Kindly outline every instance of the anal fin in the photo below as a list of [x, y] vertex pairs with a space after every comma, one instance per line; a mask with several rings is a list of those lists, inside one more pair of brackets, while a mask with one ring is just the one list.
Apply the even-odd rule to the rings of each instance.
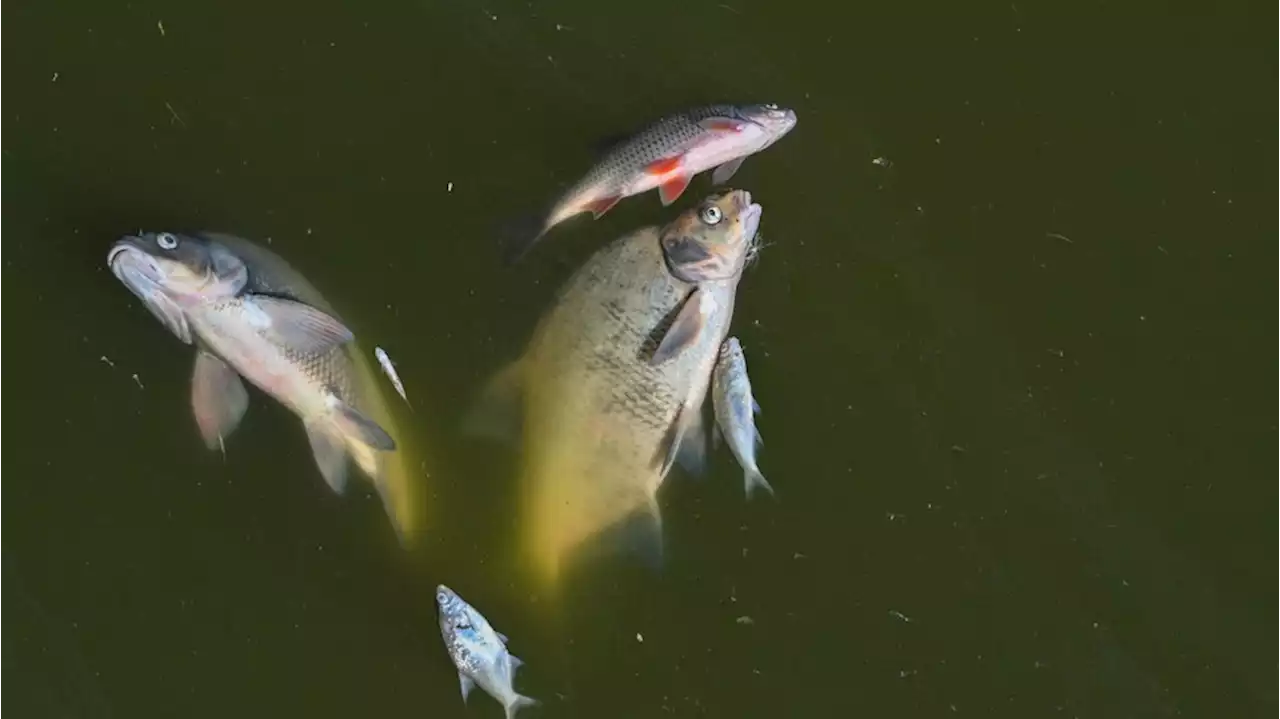
[[306, 425], [306, 430], [315, 462], [326, 482], [335, 493], [341, 494], [345, 492], [348, 470], [346, 449], [342, 439], [334, 435], [324, 422], [314, 422]]
[[593, 215], [593, 219], [598, 219], [605, 214], [617, 204], [621, 200], [621, 196], [608, 196], [592, 201], [585, 206]]

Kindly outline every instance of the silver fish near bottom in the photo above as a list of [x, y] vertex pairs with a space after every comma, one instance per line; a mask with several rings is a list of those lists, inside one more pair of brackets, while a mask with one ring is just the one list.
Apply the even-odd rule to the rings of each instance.
[[249, 404], [242, 377], [286, 406], [303, 421], [316, 464], [334, 492], [345, 490], [349, 456], [373, 480], [402, 539], [413, 523], [405, 473], [384, 460], [397, 449], [397, 443], [381, 423], [369, 416], [371, 406], [385, 415], [379, 395], [368, 390], [367, 371], [353, 359], [352, 333], [330, 309], [318, 292], [276, 255], [243, 239], [215, 234], [186, 235], [164, 232], [122, 237], [107, 255], [110, 270], [177, 338], [197, 348], [191, 386], [191, 404], [201, 436], [209, 448], [225, 450], [225, 440], [235, 431]]
[[472, 434], [513, 435], [521, 449], [521, 542], [541, 578], [549, 583], [559, 576], [563, 562], [580, 549], [613, 549], [595, 540], [616, 536], [630, 553], [660, 560], [662, 540], [656, 493], [675, 462], [697, 470], [706, 457], [702, 409], [719, 349], [728, 332], [743, 267], [753, 248], [762, 210], [746, 191], [732, 190], [711, 196], [664, 227], [647, 227], [617, 240], [594, 255], [564, 286], [555, 305], [542, 318], [523, 356], [496, 376], [467, 421]]
[[514, 688], [514, 674], [523, 663], [506, 649], [507, 638], [495, 630], [483, 615], [445, 585], [438, 585], [436, 596], [441, 634], [451, 659], [457, 669], [464, 704], [476, 685], [502, 704], [507, 718], [512, 719], [520, 708], [537, 705], [538, 701], [518, 693]]
[[744, 472], [745, 493], [749, 499], [755, 489], [763, 489], [773, 496], [774, 490], [759, 470], [755, 456], [757, 446], [763, 443], [754, 418], [759, 411], [759, 406], [753, 396], [742, 347], [737, 337], [730, 337], [722, 344], [713, 376], [713, 405], [719, 430]]

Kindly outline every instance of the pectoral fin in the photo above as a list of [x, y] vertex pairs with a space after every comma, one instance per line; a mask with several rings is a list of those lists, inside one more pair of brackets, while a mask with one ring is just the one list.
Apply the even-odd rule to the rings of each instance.
[[220, 448], [224, 441], [235, 429], [245, 413], [248, 403], [248, 394], [239, 375], [224, 362], [211, 354], [200, 349], [197, 353], [192, 377], [191, 398], [193, 411], [202, 439], [210, 450]]
[[720, 164], [713, 173], [712, 178], [713, 183], [719, 185], [728, 182], [741, 166], [745, 160], [745, 156]]
[[344, 435], [352, 437], [374, 449], [385, 451], [392, 451], [396, 449], [396, 444], [393, 438], [377, 423], [330, 393], [326, 399], [330, 409], [330, 419]]
[[459, 677], [461, 693], [464, 700], [464, 705], [467, 702], [469, 695], [475, 686], [475, 682], [471, 678], [459, 671]]
[[247, 299], [267, 319], [256, 328], [265, 336], [282, 345], [301, 352], [318, 353], [352, 340], [354, 336], [349, 329], [334, 317], [309, 305], [289, 299], [263, 295], [254, 295]]
[[344, 493], [347, 478], [348, 466], [345, 446], [341, 438], [336, 436], [321, 422], [306, 424], [307, 434], [315, 461], [326, 482], [335, 493], [340, 494]]
[[717, 304], [712, 294], [700, 288], [694, 291], [685, 301], [675, 320], [659, 344], [649, 361], [651, 366], [658, 366], [675, 357], [697, 341]]
[[518, 442], [522, 431], [522, 419], [523, 365], [519, 360], [506, 366], [490, 379], [463, 421], [462, 431], [467, 435], [507, 442]]
[[686, 403], [680, 407], [659, 448], [660, 463], [658, 476], [665, 477], [676, 462], [692, 474], [701, 475], [705, 469], [706, 453], [706, 435], [701, 408]]
[[699, 121], [699, 125], [705, 129], [717, 132], [739, 132], [744, 128], [744, 123], [738, 120], [726, 117], [708, 117]]

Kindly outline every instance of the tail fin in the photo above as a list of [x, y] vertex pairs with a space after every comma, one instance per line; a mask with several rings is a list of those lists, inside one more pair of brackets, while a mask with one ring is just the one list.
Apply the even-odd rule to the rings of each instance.
[[745, 492], [748, 499], [751, 498], [755, 489], [759, 488], [767, 491], [770, 496], [776, 496], [773, 488], [758, 469], [752, 468], [744, 471]]
[[501, 244], [500, 248], [503, 262], [508, 266], [517, 264], [543, 236], [549, 228], [545, 226], [541, 216], [530, 215], [506, 222], [501, 229]]
[[520, 694], [516, 694], [511, 702], [505, 706], [505, 710], [507, 719], [513, 719], [521, 708], [541, 705], [540, 701]]

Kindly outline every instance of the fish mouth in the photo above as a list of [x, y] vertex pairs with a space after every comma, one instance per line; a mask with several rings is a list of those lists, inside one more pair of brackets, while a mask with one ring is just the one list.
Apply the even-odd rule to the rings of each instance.
[[746, 206], [742, 211], [740, 216], [743, 226], [743, 233], [744, 241], [750, 244], [754, 243], [758, 230], [763, 210], [760, 204], [750, 202], [749, 194], [745, 199]]
[[144, 240], [134, 236], [126, 236], [113, 245], [108, 253], [107, 260], [111, 272], [133, 294], [138, 297], [151, 313], [185, 343], [190, 344], [192, 340], [189, 326], [184, 311], [165, 291], [165, 272], [154, 256], [139, 246]]

